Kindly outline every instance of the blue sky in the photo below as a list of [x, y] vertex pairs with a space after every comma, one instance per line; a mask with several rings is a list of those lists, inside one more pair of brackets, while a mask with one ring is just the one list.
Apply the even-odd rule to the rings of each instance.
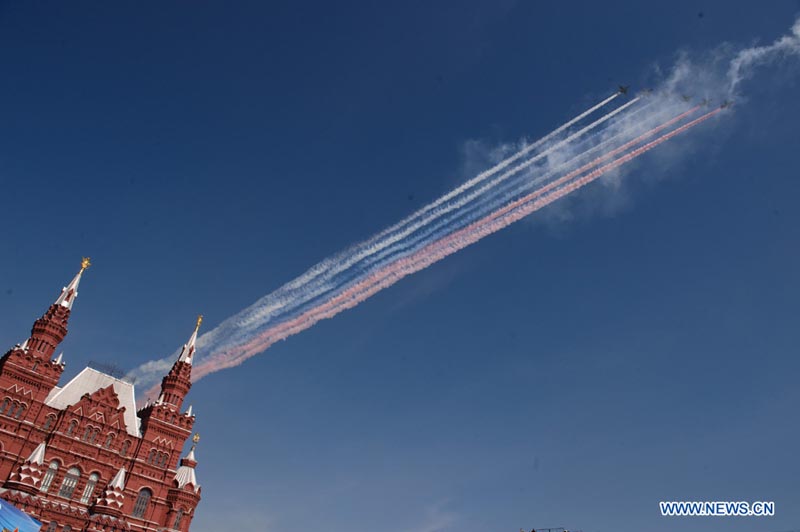
[[[612, 202], [593, 191], [496, 234], [249, 361], [197, 383], [190, 395], [202, 440], [197, 451], [203, 495], [192, 532], [232, 529], [292, 532], [319, 526], [331, 531], [478, 532], [561, 525], [586, 532], [627, 530], [772, 532], [800, 527], [797, 447], [799, 247], [797, 124], [800, 117], [797, 62], [762, 68], [728, 122], [693, 135], [680, 162], [667, 166], [656, 156], [637, 166]], [[4, 199], [0, 219], [0, 340], [8, 347], [19, 341], [76, 271], [81, 255], [92, 256], [63, 346], [69, 378], [91, 360], [111, 361], [127, 369], [170, 353], [187, 339], [199, 311], [211, 327], [327, 256], [393, 223], [470, 176], [474, 166], [467, 147], [478, 141], [488, 147], [545, 133], [624, 82], [641, 88], [657, 63], [668, 68], [679, 49], [703, 53], [725, 42], [748, 45], [785, 35], [800, 10], [800, 2], [541, 3], [507, 2], [302, 3], [0, 3], [0, 188]], [[778, 514], [770, 519], [674, 519], [659, 517], [658, 500], [775, 500]]]

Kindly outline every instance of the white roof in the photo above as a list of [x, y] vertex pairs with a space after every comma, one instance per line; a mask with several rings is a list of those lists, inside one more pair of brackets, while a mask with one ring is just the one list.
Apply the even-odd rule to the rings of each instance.
[[195, 453], [194, 455], [195, 447], [194, 444], [185, 458], [181, 461], [182, 465], [176, 471], [175, 479], [181, 489], [188, 484], [191, 483], [197, 493], [200, 487], [198, 484], [194, 467], [191, 465], [183, 465], [184, 460], [188, 462], [196, 462]]
[[190, 483], [191, 483], [196, 492], [199, 489], [194, 468], [186, 465], [181, 465], [178, 469], [176, 473], [175, 479], [178, 483], [178, 487], [182, 489], [185, 486]]
[[136, 413], [135, 393], [133, 384], [121, 380], [91, 368], [87, 367], [61, 388], [55, 388], [48, 396], [44, 402], [49, 406], [61, 410], [78, 402], [85, 393], [91, 394], [100, 389], [113, 385], [113, 388], [119, 399], [120, 407], [125, 406], [124, 419], [128, 434], [139, 437], [140, 433], [140, 421]]

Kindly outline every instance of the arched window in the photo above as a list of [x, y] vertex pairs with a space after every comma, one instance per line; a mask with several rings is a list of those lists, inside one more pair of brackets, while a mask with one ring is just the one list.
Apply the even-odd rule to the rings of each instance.
[[57, 526], [58, 526], [56, 521], [51, 521], [49, 524], [46, 532], [56, 532]]
[[10, 417], [14, 417], [17, 407], [20, 406], [17, 402], [13, 402], [8, 411], [7, 415]]
[[97, 483], [99, 479], [99, 475], [96, 473], [92, 473], [88, 479], [80, 500], [81, 504], [88, 504], [92, 496]]
[[181, 507], [176, 513], [174, 523], [172, 528], [175, 529], [179, 529], [182, 519], [184, 511]]
[[60, 489], [58, 495], [65, 498], [70, 499], [72, 496], [80, 476], [80, 472], [77, 468], [73, 467], [69, 469], [65, 475]]
[[98, 429], [94, 429], [96, 430], [93, 430], [89, 437], [88, 443], [94, 443], [96, 439], [96, 438], [99, 434], [99, 430]]
[[113, 434], [109, 434], [106, 439], [104, 444], [104, 448], [110, 448], [113, 443], [114, 437], [114, 435]]
[[68, 427], [66, 434], [71, 436], [77, 427], [77, 423], [78, 424], [76, 420], [72, 420], [74, 421], [71, 421]]
[[49, 465], [48, 469], [43, 478], [40, 488], [41, 492], [47, 492], [58, 470], [58, 461], [52, 461]]
[[42, 429], [46, 431], [49, 430], [52, 425], [54, 420], [54, 416], [47, 416], [44, 424]]
[[18, 407], [14, 416], [15, 419], [20, 419], [26, 410], [26, 408], [27, 408], [25, 404], [20, 404]]
[[148, 505], [150, 499], [152, 495], [152, 493], [149, 489], [145, 488], [140, 491], [138, 496], [135, 502], [134, 508], [132, 513], [133, 517], [139, 518], [143, 517]]
[[72, 531], [72, 527], [69, 525], [65, 525], [62, 530], [62, 532], [70, 532]]
[[131, 441], [127, 440], [123, 442], [122, 447], [120, 451], [120, 455], [125, 456], [127, 453], [129, 449]]
[[147, 463], [150, 464], [154, 463], [157, 452], [155, 449], [152, 449], [148, 456]]
[[92, 427], [87, 427], [84, 432], [83, 436], [81, 439], [84, 441], [88, 440], [90, 436], [92, 433]]
[[0, 406], [0, 414], [5, 414], [8, 409], [10, 405], [10, 401], [9, 398], [5, 398]]
[[38, 361], [34, 362], [34, 363], [31, 371], [35, 371], [37, 369], [38, 365]]

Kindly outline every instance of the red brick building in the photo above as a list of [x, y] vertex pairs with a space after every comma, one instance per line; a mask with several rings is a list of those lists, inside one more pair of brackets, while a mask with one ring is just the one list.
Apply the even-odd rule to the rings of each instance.
[[64, 385], [58, 386], [65, 365], [62, 355], [54, 356], [57, 348], [67, 334], [67, 324], [83, 273], [90, 264], [85, 258], [80, 271], [40, 319], [35, 321], [29, 338], [0, 357], [0, 496], [43, 522], [42, 531], [55, 532], [188, 531], [201, 493], [195, 474], [194, 444], [187, 456], [181, 458], [180, 453], [191, 432], [195, 419], [191, 406], [182, 412], [183, 401], [191, 386], [191, 368], [200, 321], [169, 372], [163, 379], [159, 400], [137, 411], [133, 384], [91, 368], [86, 368]]

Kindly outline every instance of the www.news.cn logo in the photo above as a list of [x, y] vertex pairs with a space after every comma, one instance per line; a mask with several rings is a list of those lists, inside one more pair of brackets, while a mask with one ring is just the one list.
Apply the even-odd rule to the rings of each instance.
[[774, 516], [775, 510], [775, 505], [774, 501], [735, 502], [731, 501], [661, 501], [659, 505], [662, 516], [739, 516], [743, 517], [750, 516]]

